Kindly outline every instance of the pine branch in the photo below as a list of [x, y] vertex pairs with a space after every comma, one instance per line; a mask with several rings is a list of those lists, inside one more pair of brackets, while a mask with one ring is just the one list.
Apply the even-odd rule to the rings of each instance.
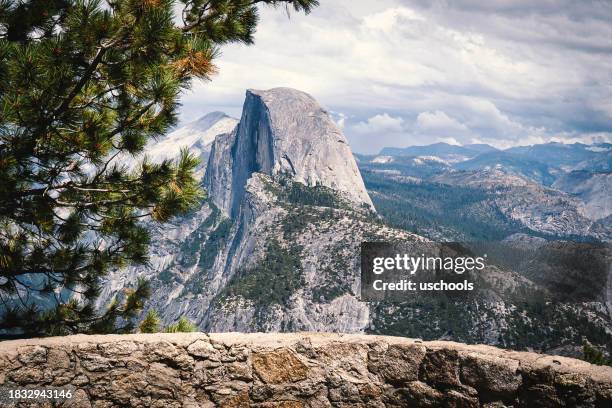
[[[176, 24], [172, 2], [107, 1], [107, 8], [94, 1], [58, 0], [13, 3], [0, 0], [0, 77], [0, 278], [0, 299], [6, 312], [0, 318], [0, 325], [41, 335], [129, 329], [146, 293], [138, 288], [127, 297], [125, 306], [115, 303], [105, 312], [94, 311], [92, 304], [99, 294], [99, 280], [111, 269], [130, 264], [146, 264], [149, 235], [144, 227], [145, 218], [161, 223], [193, 209], [203, 195], [193, 173], [198, 161], [184, 151], [177, 160], [153, 164], [145, 159], [137, 171], [117, 163], [121, 153], [139, 154], [151, 138], [161, 136], [176, 124], [180, 93], [189, 87], [193, 78], [209, 79], [216, 69], [213, 62], [221, 45], [233, 42], [250, 43], [258, 21], [257, 6], [261, 4], [293, 6], [295, 10], [307, 12], [318, 2], [311, 0], [258, 0], [184, 1], [183, 24]], [[27, 297], [34, 292], [41, 297], [46, 293], [57, 308], [50, 310], [37, 310]], [[80, 295], [86, 302], [80, 305], [72, 296], [65, 299], [54, 290]], [[38, 285], [22, 278], [27, 273], [42, 279]]]

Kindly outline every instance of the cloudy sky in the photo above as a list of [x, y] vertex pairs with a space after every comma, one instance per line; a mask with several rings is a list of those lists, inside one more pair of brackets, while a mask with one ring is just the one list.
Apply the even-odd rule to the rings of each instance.
[[488, 143], [500, 147], [555, 141], [574, 142], [612, 141], [612, 2], [581, 0], [491, 0], [423, 1], [391, 0], [321, 0], [321, 5], [309, 17], [292, 13], [289, 19], [284, 9], [264, 9], [253, 46], [234, 45], [224, 48], [217, 64], [221, 72], [208, 83], [197, 83], [183, 99], [182, 122], [188, 122], [212, 110], [221, 110], [238, 117], [246, 88], [264, 89], [281, 86], [293, 87], [310, 93], [329, 111], [348, 137], [354, 152], [375, 153], [385, 146], [409, 146], [444, 141], [451, 143]]

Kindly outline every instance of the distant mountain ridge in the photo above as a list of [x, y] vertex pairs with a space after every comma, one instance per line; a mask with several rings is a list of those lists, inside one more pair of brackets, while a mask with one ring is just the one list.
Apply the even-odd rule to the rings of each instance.
[[550, 143], [513, 147], [503, 150], [498, 150], [491, 146], [481, 144], [460, 146], [443, 143], [435, 143], [430, 145], [401, 148], [383, 148], [378, 155], [357, 155], [361, 167], [375, 171], [386, 172], [421, 177], [452, 170], [473, 171], [496, 169], [512, 174], [522, 176], [547, 186], [551, 186], [560, 178], [573, 171], [583, 171], [601, 173], [612, 173], [612, 144], [600, 143], [589, 145], [580, 143], [566, 144], [551, 141]]
[[[378, 154], [382, 156], [402, 157], [435, 156], [457, 166], [461, 169], [493, 167], [497, 165], [512, 162], [514, 166], [520, 165], [521, 161], [533, 169], [535, 163], [539, 163], [540, 171], [544, 173], [543, 166], [547, 166], [551, 173], [567, 172], [573, 170], [584, 170], [604, 172], [612, 171], [612, 143], [598, 143], [590, 145], [580, 143], [566, 144], [555, 142], [527, 146], [518, 146], [500, 150], [485, 144], [452, 145], [447, 143], [435, 143], [430, 145], [414, 146], [404, 148], [384, 147]], [[470, 164], [457, 164], [473, 160]]]
[[483, 153], [463, 162], [456, 163], [453, 168], [457, 170], [469, 170], [498, 169], [508, 173], [521, 175], [541, 183], [547, 186], [551, 185], [555, 179], [555, 173], [559, 173], [556, 169], [540, 161], [529, 158], [522, 157], [517, 154], [509, 153], [505, 151], [497, 151]]
[[541, 144], [537, 144], [529, 146], [520, 146], [514, 147], [504, 150], [504, 152], [528, 159], [538, 161], [567, 170], [587, 161], [599, 158], [607, 155], [609, 160], [612, 160], [612, 144], [603, 143], [588, 145], [580, 143], [566, 144], [555, 142]]
[[585, 211], [589, 217], [596, 220], [608, 217], [612, 214], [612, 173], [600, 172], [591, 172], [583, 170], [576, 170], [562, 176], [556, 180], [552, 187], [580, 197], [586, 204]]
[[402, 148], [387, 147], [382, 149], [379, 154], [391, 156], [436, 156], [448, 162], [459, 162], [476, 156], [482, 153], [495, 151], [499, 150], [492, 146], [485, 144], [471, 144], [463, 146], [455, 145], [442, 142], [423, 146], [413, 146]]
[[[504, 150], [497, 150], [488, 146], [476, 145], [460, 146], [443, 143], [399, 149], [391, 148], [382, 149], [379, 156], [357, 155], [359, 165], [377, 207], [388, 209], [402, 226], [430, 237], [461, 236], [465, 233], [479, 234], [474, 226], [481, 225], [492, 236], [505, 233], [518, 232], [524, 227], [532, 234], [546, 234], [552, 238], [557, 237], [612, 240], [612, 144], [603, 143], [588, 145], [579, 143], [563, 144], [554, 142], [539, 145], [515, 147]], [[428, 197], [435, 198], [431, 191], [436, 191], [439, 197], [447, 200], [445, 205], [457, 212], [456, 217], [461, 218], [463, 213], [470, 215], [469, 225], [462, 226], [461, 222], [453, 220], [446, 230], [444, 214], [433, 211], [436, 205], [421, 206], [418, 201]], [[413, 184], [402, 198], [407, 208], [403, 215], [400, 203], [386, 192], [382, 195], [380, 176], [397, 183]], [[492, 229], [490, 225], [500, 225], [499, 230]], [[412, 200], [416, 206], [409, 210]], [[468, 199], [470, 190], [474, 196]]]
[[[341, 130], [333, 122], [326, 111], [309, 94], [288, 88], [277, 88], [265, 91], [247, 90], [240, 122], [229, 131], [214, 136], [203, 181], [209, 196], [196, 211], [162, 226], [150, 224], [151, 239], [150, 264], [113, 271], [103, 287], [101, 305], [143, 276], [151, 283], [152, 295], [146, 307], [157, 310], [165, 325], [186, 316], [204, 331], [276, 332], [291, 331], [326, 331], [382, 333], [433, 339], [442, 338], [515, 347], [531, 347], [547, 350], [557, 345], [572, 346], [582, 343], [549, 323], [552, 312], [558, 321], [582, 322], [592, 344], [602, 344], [595, 335], [608, 327], [607, 316], [582, 318], [596, 306], [583, 306], [526, 310], [519, 299], [546, 289], [511, 271], [500, 272], [494, 265], [482, 275], [483, 287], [472, 304], [449, 302], [427, 295], [399, 305], [360, 300], [360, 248], [362, 242], [422, 242], [427, 239], [387, 220], [387, 209], [398, 212], [394, 220], [411, 221], [413, 216], [405, 212], [406, 207], [417, 207], [416, 216], [434, 216], [429, 225], [438, 226], [451, 217], [455, 226], [474, 220], [474, 231], [484, 238], [493, 229], [499, 240], [518, 232], [529, 233], [527, 226], [537, 228], [551, 219], [558, 230], [569, 226], [579, 234], [585, 229], [575, 207], [558, 207], [572, 200], [562, 193], [549, 194], [547, 189], [515, 176], [518, 185], [496, 189], [508, 176], [495, 169], [492, 188], [471, 189], [463, 185], [472, 179], [442, 180], [434, 185], [425, 181], [437, 172], [459, 174], [449, 161], [424, 151], [419, 156], [393, 156], [389, 159], [357, 156], [360, 166], [364, 163], [374, 169], [394, 172], [375, 174], [368, 192], [361, 173]], [[402, 174], [407, 169], [422, 171], [422, 195], [415, 194]], [[207, 139], [187, 133], [173, 145], [206, 143]], [[456, 237], [451, 227], [431, 237], [444, 242]], [[489, 154], [488, 147], [476, 146], [468, 154]], [[530, 189], [516, 200], [509, 190]], [[587, 279], [600, 287], [606, 287], [599, 277]], [[457, 149], [437, 146], [456, 157]], [[548, 217], [547, 210], [563, 213], [553, 218]], [[379, 208], [373, 211], [370, 194]], [[526, 338], [524, 332], [541, 333]], [[486, 176], [472, 177], [478, 182]]]

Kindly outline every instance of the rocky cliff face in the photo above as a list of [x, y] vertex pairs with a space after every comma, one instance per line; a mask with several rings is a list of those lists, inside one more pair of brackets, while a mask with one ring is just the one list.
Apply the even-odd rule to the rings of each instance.
[[[605, 241], [610, 239], [610, 232], [602, 225], [603, 221], [591, 217], [593, 204], [588, 208], [580, 198], [552, 188], [546, 187], [527, 178], [516, 174], [511, 174], [499, 169], [483, 169], [485, 170], [448, 172], [432, 177], [433, 181], [450, 185], [482, 189], [494, 193], [495, 197], [491, 204], [498, 208], [506, 217], [517, 222], [534, 231], [561, 237], [579, 236], [596, 238]], [[598, 195], [605, 194], [598, 191]]]
[[362, 331], [369, 323], [369, 306], [359, 300], [359, 247], [361, 242], [370, 239], [421, 239], [413, 234], [385, 227], [376, 216], [345, 137], [311, 96], [292, 89], [278, 88], [267, 91], [247, 91], [241, 120], [232, 132], [217, 136], [211, 147], [204, 184], [208, 192], [208, 201], [194, 214], [161, 227], [152, 226], [153, 238], [150, 267], [134, 267], [114, 272], [104, 287], [101, 305], [140, 275], [149, 278], [154, 289], [149, 306], [157, 310], [167, 324], [184, 315], [206, 330], [223, 331], [291, 331], [295, 330]]
[[599, 220], [608, 217], [612, 214], [612, 173], [608, 172], [573, 171], [564, 175], [554, 182], [552, 187], [579, 197], [585, 204], [585, 212], [586, 216], [594, 220]]
[[241, 121], [231, 134], [223, 137], [215, 142], [209, 167], [204, 182], [214, 204], [228, 215], [236, 216], [244, 194], [248, 179], [256, 172], [265, 174], [273, 178], [281, 175], [309, 186], [321, 185], [331, 188], [355, 204], [373, 207], [346, 139], [328, 115], [309, 94], [289, 88], [276, 88], [267, 91], [247, 90]]
[[[357, 300], [359, 243], [368, 237], [414, 239], [412, 234], [391, 230], [371, 221], [372, 205], [345, 137], [311, 96], [293, 89], [277, 88], [266, 91], [247, 90], [241, 121], [232, 133], [218, 137], [213, 145], [204, 181], [211, 201], [232, 223], [225, 245], [219, 255], [224, 261], [215, 278], [225, 283], [211, 297], [208, 309], [201, 320], [203, 328], [216, 331], [240, 330], [255, 331], [318, 330], [361, 331], [368, 325], [368, 305]], [[200, 286], [209, 286], [210, 275], [199, 274]], [[344, 263], [333, 258], [339, 254], [345, 255]]]
[[[151, 265], [115, 271], [107, 280], [100, 305], [144, 275], [152, 283], [153, 295], [146, 307], [157, 310], [166, 325], [184, 315], [205, 331], [278, 332], [319, 331], [376, 333], [433, 339], [446, 338], [471, 343], [487, 343], [522, 349], [526, 347], [580, 357], [583, 337], [609, 352], [612, 333], [609, 311], [599, 302], [585, 305], [549, 304], [530, 306], [526, 300], [540, 299], [547, 288], [512, 270], [494, 270], [482, 275], [482, 289], [468, 302], [450, 301], [443, 296], [422, 296], [402, 303], [364, 302], [360, 300], [360, 243], [366, 241], [416, 241], [424, 238], [386, 225], [373, 211], [362, 181], [343, 136], [312, 98], [301, 92], [282, 88], [268, 91], [248, 91], [240, 123], [232, 131], [218, 136], [212, 146], [205, 179], [210, 198], [193, 214], [162, 226], [152, 226]], [[517, 175], [507, 191], [490, 193], [509, 212], [516, 208], [506, 201], [508, 191], [529, 190], [530, 183]], [[538, 210], [528, 198], [518, 208], [524, 213]], [[589, 278], [595, 288], [607, 287], [609, 278]], [[543, 216], [528, 218], [532, 224], [551, 222]], [[486, 182], [487, 177], [476, 177], [463, 182]], [[439, 197], [435, 196], [423, 205], [435, 206]], [[550, 206], [569, 198], [563, 194], [562, 200], [550, 199]], [[539, 199], [540, 190], [534, 190], [530, 196]], [[397, 184], [389, 194], [398, 195]], [[566, 345], [570, 351], [557, 351]], [[556, 274], [562, 284], [565, 278]], [[462, 180], [446, 180], [456, 184]]]
[[[612, 406], [612, 368], [592, 365], [578, 360], [448, 342], [428, 342], [396, 337], [327, 334], [213, 334], [191, 333], [112, 336], [77, 336], [4, 342], [0, 352], [0, 384], [3, 389], [45, 389], [70, 390], [73, 398], [60, 402], [65, 407], [261, 407], [441, 407], [560, 407], [564, 406], [607, 407]], [[1, 406], [26, 406], [51, 401], [35, 400], [11, 401], [3, 391]]]

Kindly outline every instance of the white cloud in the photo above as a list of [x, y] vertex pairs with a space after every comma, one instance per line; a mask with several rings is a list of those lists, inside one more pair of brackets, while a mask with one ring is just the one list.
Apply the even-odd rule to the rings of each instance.
[[513, 120], [507, 115], [501, 112], [495, 104], [489, 100], [480, 98], [464, 97], [461, 101], [462, 106], [465, 110], [470, 112], [470, 116], [467, 122], [470, 126], [480, 128], [492, 128], [502, 130], [513, 130], [522, 128], [521, 124]]
[[357, 133], [364, 134], [373, 134], [385, 132], [388, 133], [396, 133], [401, 132], [404, 120], [400, 117], [393, 117], [386, 113], [378, 114], [372, 117], [368, 118], [366, 122], [360, 122], [353, 126], [353, 130]]
[[393, 7], [380, 12], [364, 17], [364, 24], [368, 29], [375, 30], [379, 30], [388, 33], [392, 32], [395, 25], [405, 20], [420, 21], [425, 21], [424, 17], [413, 10], [406, 7]]
[[603, 133], [599, 133], [579, 134], [563, 133], [556, 135], [549, 139], [550, 141], [563, 143], [567, 144], [578, 143], [594, 144], [595, 143], [612, 143], [612, 139], [609, 133]]
[[346, 124], [347, 117], [344, 113], [340, 112], [329, 111], [330, 115], [332, 119], [341, 130], [345, 127], [345, 122]]
[[[191, 119], [218, 108], [234, 115], [239, 114], [246, 88], [263, 89], [288, 85], [310, 93], [328, 109], [346, 114], [333, 117], [347, 134], [354, 150], [375, 151], [381, 143], [401, 144], [428, 141], [433, 137], [452, 137], [461, 143], [479, 140], [502, 146], [537, 140], [547, 141], [560, 135], [585, 140], [596, 138], [610, 140], [612, 133], [612, 104], [610, 97], [612, 86], [612, 47], [609, 43], [612, 25], [612, 2], [600, 2], [582, 6], [576, 2], [553, 0], [542, 2], [477, 2], [466, 0], [460, 2], [384, 0], [373, 2], [362, 0], [338, 0], [323, 3], [310, 15], [292, 14], [290, 19], [279, 9], [265, 8], [252, 46], [232, 45], [224, 48], [218, 63], [220, 74], [210, 83], [198, 83], [184, 99], [184, 118]], [[381, 130], [394, 137], [365, 137]]]
[[417, 126], [424, 131], [458, 131], [463, 132], [468, 131], [468, 128], [457, 120], [449, 116], [443, 111], [436, 110], [432, 112], [421, 112], [417, 117]]

